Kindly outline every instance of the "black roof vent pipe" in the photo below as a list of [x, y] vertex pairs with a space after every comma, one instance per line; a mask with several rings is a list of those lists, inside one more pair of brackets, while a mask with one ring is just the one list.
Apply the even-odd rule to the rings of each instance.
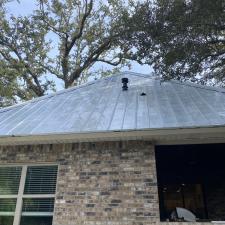
[[123, 91], [127, 91], [128, 90], [128, 86], [127, 85], [129, 81], [128, 78], [122, 78], [122, 82], [123, 84], [122, 89]]

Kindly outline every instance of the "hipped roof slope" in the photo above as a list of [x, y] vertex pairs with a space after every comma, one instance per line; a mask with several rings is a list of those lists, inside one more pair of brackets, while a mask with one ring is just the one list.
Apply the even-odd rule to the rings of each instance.
[[[75, 133], [102, 132], [170, 128], [179, 128], [208, 127], [225, 125], [225, 94], [223, 89], [206, 87], [189, 83], [182, 83], [175, 81], [161, 82], [157, 77], [129, 72], [124, 72], [76, 87], [72, 88], [10, 107], [4, 108], [0, 110], [0, 136], [12, 136], [60, 134]], [[128, 91], [122, 91], [122, 87], [121, 78], [126, 77], [129, 79]], [[140, 94], [145, 93], [145, 95]]]

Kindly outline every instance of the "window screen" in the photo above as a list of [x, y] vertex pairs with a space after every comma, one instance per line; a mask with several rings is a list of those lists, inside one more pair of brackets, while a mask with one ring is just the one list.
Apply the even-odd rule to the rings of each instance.
[[32, 167], [28, 167], [27, 172], [24, 194], [53, 194], [55, 193], [57, 174], [57, 166], [30, 166]]
[[[18, 194], [20, 182], [21, 177], [22, 167], [8, 167], [2, 166], [4, 167], [0, 167], [0, 197], [1, 195], [0, 202], [0, 225], [13, 225], [14, 217], [16, 206], [17, 198], [14, 196]], [[9, 198], [7, 196], [13, 196]]]
[[19, 187], [21, 175], [22, 167], [0, 167], [0, 195], [14, 195], [18, 194]]
[[16, 204], [17, 199], [16, 198], [14, 199], [10, 199], [6, 198], [8, 199], [0, 199], [0, 212], [15, 212]]
[[49, 212], [53, 212], [54, 206], [54, 198], [48, 198], [36, 199], [32, 198], [34, 199], [24, 199], [23, 202], [23, 210], [22, 208], [23, 214], [27, 212], [38, 212], [42, 213]]
[[[52, 221], [54, 208], [54, 201], [56, 186], [57, 177], [57, 173], [58, 167], [55, 165], [47, 165], [29, 166], [23, 165], [25, 166], [12, 166], [10, 167], [0, 166], [0, 225], [52, 225]], [[22, 205], [20, 204], [22, 200]]]
[[0, 224], [3, 225], [13, 225], [14, 217], [12, 216], [0, 216]]
[[23, 216], [21, 217], [21, 221], [20, 225], [52, 225], [52, 217], [40, 216]]

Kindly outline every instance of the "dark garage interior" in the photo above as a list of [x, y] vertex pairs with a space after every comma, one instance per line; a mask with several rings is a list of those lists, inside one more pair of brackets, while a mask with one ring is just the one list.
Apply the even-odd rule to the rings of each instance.
[[185, 219], [177, 216], [173, 217], [175, 209], [178, 207], [186, 209], [191, 212], [196, 216], [196, 221], [225, 221], [225, 144], [203, 144], [199, 145], [180, 145], [156, 146], [156, 161], [159, 197], [160, 209], [160, 217], [161, 221], [185, 221]]

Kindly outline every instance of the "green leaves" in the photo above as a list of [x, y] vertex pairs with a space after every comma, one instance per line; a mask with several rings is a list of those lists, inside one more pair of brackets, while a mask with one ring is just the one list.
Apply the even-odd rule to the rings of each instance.
[[132, 34], [131, 44], [137, 47], [137, 51], [133, 57], [135, 57], [145, 63], [153, 65], [156, 72], [165, 79], [192, 79], [202, 83], [219, 84], [223, 85], [225, 82], [225, 19], [225, 6], [223, 0], [214, 1], [208, 0], [157, 0], [153, 3], [146, 3], [139, 5], [135, 14], [132, 18], [134, 23], [138, 21], [134, 27]]
[[[11, 16], [6, 13], [7, 1], [1, 2], [0, 35], [0, 59], [3, 66], [0, 70], [1, 81], [0, 82], [1, 94], [4, 104], [11, 104], [22, 100], [26, 100], [37, 96], [41, 96], [49, 92], [55, 90], [55, 82], [59, 79], [63, 81], [65, 88], [67, 88], [88, 79], [92, 72], [94, 71], [93, 67], [96, 63], [101, 64], [105, 63], [118, 69], [122, 66], [127, 64], [127, 55], [128, 49], [124, 48], [120, 40], [121, 33], [126, 29], [126, 20], [132, 12], [134, 8], [134, 1], [127, 2], [122, 0], [113, 1], [75, 0], [36, 0], [37, 4], [37, 8], [26, 16]], [[96, 70], [103, 75], [110, 74], [108, 68], [106, 71]]]
[[[13, 70], [16, 76], [14, 81], [18, 83], [14, 88], [18, 87], [23, 88], [29, 93], [21, 95], [26, 98], [25, 99], [35, 95], [39, 96], [45, 93], [43, 87], [47, 84], [41, 80], [41, 76], [45, 71], [42, 65], [43, 61], [48, 61], [47, 53], [49, 49], [48, 42], [45, 41], [45, 36], [47, 32], [43, 29], [40, 29], [37, 25], [35, 21], [32, 17], [21, 16], [17, 17], [12, 16], [9, 18], [3, 17], [1, 19], [0, 46], [0, 55], [3, 62], [8, 65], [0, 75], [2, 76], [4, 75], [7, 79], [7, 74]], [[19, 99], [22, 97], [18, 95], [19, 96], [12, 96], [12, 99]], [[15, 89], [12, 93], [15, 94]], [[21, 90], [18, 90], [21, 94]]]

